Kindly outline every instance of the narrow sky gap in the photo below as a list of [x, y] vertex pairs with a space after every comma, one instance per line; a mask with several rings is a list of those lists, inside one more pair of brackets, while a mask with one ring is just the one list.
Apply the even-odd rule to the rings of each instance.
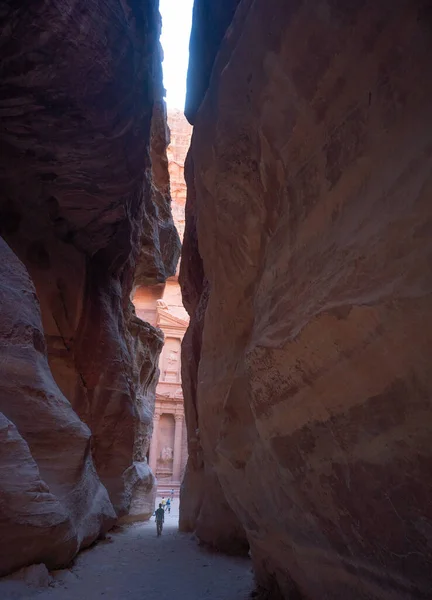
[[192, 17], [193, 0], [160, 0], [159, 8], [162, 18], [162, 28], [161, 41], [164, 53], [163, 70], [164, 85], [167, 91], [166, 99], [168, 108], [184, 109], [186, 89], [186, 79], [189, 55], [189, 41]]

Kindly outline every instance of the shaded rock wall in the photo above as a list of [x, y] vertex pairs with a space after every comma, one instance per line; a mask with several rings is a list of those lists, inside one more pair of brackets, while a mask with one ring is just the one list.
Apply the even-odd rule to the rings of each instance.
[[428, 3], [420, 0], [395, 2], [275, 1], [242, 1], [217, 55], [206, 96], [196, 116], [187, 170], [189, 190], [181, 277], [185, 304], [192, 318], [183, 346], [183, 377], [188, 427], [190, 461], [182, 495], [191, 501], [182, 507], [181, 521], [200, 535], [201, 519], [216, 530], [201, 484], [206, 472], [215, 472], [226, 501], [246, 531], [259, 584], [275, 598], [384, 599], [428, 598], [432, 586], [431, 439], [431, 380], [432, 240], [432, 127], [430, 63], [432, 41]]
[[185, 114], [190, 123], [194, 124], [197, 112], [206, 92], [214, 62], [222, 40], [232, 19], [240, 0], [220, 0], [216, 2], [212, 0], [195, 0], [193, 9], [192, 26], [189, 49], [190, 55], [187, 78], [187, 90], [185, 106]]
[[[174, 225], [171, 207], [170, 182], [168, 159], [166, 151], [169, 143], [169, 129], [167, 123], [167, 113], [162, 82], [162, 69], [161, 64], [162, 50], [159, 44], [154, 74], [155, 98], [151, 123], [150, 168], [147, 173], [147, 179], [151, 182], [149, 193], [144, 193], [145, 213], [146, 223], [141, 233], [140, 248], [140, 254], [134, 274], [134, 287], [164, 283], [167, 278], [175, 273], [180, 253], [180, 242], [178, 233]], [[159, 19], [158, 25], [160, 33], [161, 22]]]
[[198, 388], [198, 370], [201, 356], [204, 322], [209, 294], [209, 285], [203, 269], [203, 264], [200, 256], [196, 232], [197, 202], [194, 179], [193, 152], [189, 152], [185, 166], [185, 174], [187, 186], [186, 224], [182, 250], [180, 277], [184, 305], [192, 319], [183, 339], [181, 368], [186, 422], [188, 435], [188, 460], [181, 490], [181, 507], [179, 521], [180, 531], [195, 531], [202, 542], [217, 549], [233, 554], [245, 554], [248, 550], [248, 544], [244, 530], [239, 520], [228, 504], [213, 466], [213, 459], [207, 454], [205, 461], [201, 439], [201, 422]]
[[[0, 170], [0, 233], [27, 268], [39, 299], [50, 369], [57, 385], [81, 420], [91, 429], [91, 439], [83, 423], [81, 436], [91, 448], [94, 464], [118, 516], [126, 514], [140, 484], [149, 481], [145, 458], [151, 433], [154, 391], [158, 375], [158, 358], [162, 345], [161, 332], [137, 320], [129, 298], [135, 281], [156, 283], [175, 273], [180, 243], [172, 221], [166, 155], [167, 133], [161, 74], [160, 23], [157, 0], [117, 2], [113, 0], [88, 3], [82, 0], [44, 2], [37, 0], [30, 7], [14, 0], [2, 6], [0, 50], [2, 74], [0, 102], [1, 147]], [[37, 394], [31, 398], [29, 417], [34, 413], [35, 429], [41, 403]], [[74, 452], [67, 439], [60, 436], [53, 441], [64, 447], [58, 452]], [[54, 414], [49, 422], [54, 430], [62, 427]], [[35, 467], [42, 469], [29, 444]], [[16, 432], [27, 441], [15, 419]], [[55, 476], [46, 485], [55, 486]]]
[[156, 484], [155, 477], [148, 465], [146, 456], [150, 446], [153, 424], [153, 417], [157, 384], [159, 377], [158, 359], [164, 343], [163, 334], [160, 330], [141, 320], [135, 315], [135, 311], [131, 302], [127, 316], [128, 332], [126, 338], [131, 359], [132, 391], [136, 416], [134, 423], [134, 428], [128, 433], [133, 435], [132, 465], [128, 466], [123, 475], [121, 481], [124, 486], [125, 502], [128, 507], [127, 514], [123, 515], [123, 521], [146, 520], [153, 514], [156, 494]]
[[87, 546], [114, 523], [115, 514], [106, 490], [100, 481], [93, 464], [90, 447], [90, 430], [78, 417], [54, 381], [48, 365], [45, 341], [35, 289], [23, 265], [0, 237], [0, 353], [0, 384], [0, 575], [32, 562], [43, 562], [50, 568], [63, 566], [69, 562], [80, 548]]

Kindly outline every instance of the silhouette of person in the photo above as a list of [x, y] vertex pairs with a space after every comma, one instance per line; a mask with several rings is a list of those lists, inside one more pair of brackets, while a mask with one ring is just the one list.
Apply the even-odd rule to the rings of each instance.
[[163, 508], [161, 502], [158, 509], [155, 512], [156, 527], [157, 531], [157, 536], [159, 537], [162, 533], [164, 520], [164, 516], [165, 512]]

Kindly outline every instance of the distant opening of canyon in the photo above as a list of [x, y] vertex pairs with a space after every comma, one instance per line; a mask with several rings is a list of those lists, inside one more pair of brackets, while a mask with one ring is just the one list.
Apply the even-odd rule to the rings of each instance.
[[[179, 261], [175, 275], [170, 277], [163, 283], [151, 286], [146, 285], [135, 287], [133, 301], [138, 317], [161, 330], [164, 336], [164, 344], [159, 361], [159, 379], [156, 390], [155, 410], [153, 420], [153, 432], [148, 456], [149, 464], [157, 479], [157, 493], [159, 497], [166, 495], [173, 489], [177, 498], [187, 461], [187, 435], [184, 420], [184, 406], [181, 382], [181, 343], [189, 322], [189, 316], [183, 305], [181, 292], [178, 280], [180, 265]], [[186, 186], [184, 178], [184, 164], [191, 137], [191, 127], [180, 110], [168, 107], [167, 116], [170, 143], [167, 149], [168, 166], [170, 178], [171, 208], [175, 226], [182, 242], [184, 233], [185, 221]]]
[[183, 113], [185, 104], [187, 73], [189, 58], [189, 41], [192, 22], [193, 0], [160, 0], [159, 6], [162, 22], [161, 43], [163, 51], [163, 82], [166, 92], [166, 101], [169, 109], [177, 109]]
[[0, 600], [174, 600], [429, 600], [432, 596], [432, 201], [431, 0], [51, 0], [5, 0], [0, 13]]
[[[159, 360], [159, 380], [156, 390], [156, 395], [152, 439], [147, 457], [151, 469], [156, 476], [157, 486], [156, 498], [162, 498], [174, 491], [177, 498], [187, 462], [187, 434], [184, 419], [184, 404], [181, 383], [181, 343], [189, 322], [189, 316], [183, 305], [179, 281], [180, 260], [175, 273], [163, 283], [152, 286], [145, 285], [134, 288], [133, 302], [138, 317], [161, 330], [164, 337], [164, 345]], [[184, 165], [191, 138], [192, 128], [183, 114], [186, 91], [186, 79], [189, 56], [189, 40], [192, 16], [193, 0], [161, 0], [159, 8], [162, 21], [161, 41], [163, 53], [163, 82], [167, 107], [168, 145], [167, 154], [171, 200], [171, 209], [175, 226], [182, 242], [185, 228], [186, 184], [184, 177]]]

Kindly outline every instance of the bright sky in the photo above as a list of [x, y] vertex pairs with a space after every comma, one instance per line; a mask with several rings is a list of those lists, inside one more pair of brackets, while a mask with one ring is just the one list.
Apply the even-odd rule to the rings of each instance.
[[162, 28], [161, 41], [164, 53], [163, 69], [164, 85], [167, 91], [166, 101], [169, 108], [184, 109], [186, 89], [186, 81], [189, 53], [189, 41], [192, 16], [193, 0], [160, 0], [159, 9], [162, 16]]

